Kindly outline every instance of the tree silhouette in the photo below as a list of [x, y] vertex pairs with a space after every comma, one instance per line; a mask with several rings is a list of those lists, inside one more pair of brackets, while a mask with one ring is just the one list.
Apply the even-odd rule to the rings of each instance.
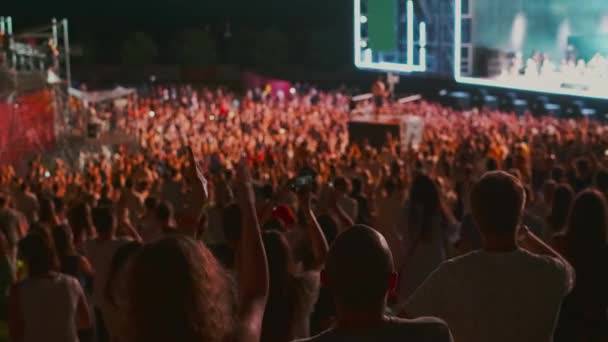
[[143, 32], [136, 32], [129, 35], [122, 45], [122, 63], [129, 65], [146, 65], [155, 63], [158, 53], [157, 45], [151, 36]]
[[179, 64], [186, 65], [196, 66], [212, 64], [217, 61], [217, 51], [215, 42], [206, 31], [198, 29], [188, 29], [177, 33], [175, 40], [175, 48], [176, 59]]

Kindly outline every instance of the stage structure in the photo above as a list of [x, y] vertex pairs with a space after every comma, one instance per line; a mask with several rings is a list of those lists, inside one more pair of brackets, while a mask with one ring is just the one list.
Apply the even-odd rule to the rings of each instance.
[[0, 17], [0, 162], [21, 162], [33, 154], [47, 151], [61, 142], [69, 121], [68, 90], [71, 78], [70, 54], [68, 24], [66, 19], [59, 21], [52, 19], [50, 25], [19, 31], [15, 30], [13, 17]]
[[358, 68], [390, 72], [424, 72], [427, 68], [427, 24], [421, 17], [419, 11], [415, 11], [414, 0], [354, 0], [354, 54], [355, 64]]
[[582, 3], [577, 0], [520, 0], [506, 1], [484, 0], [455, 0], [454, 13], [454, 78], [461, 83], [553, 94], [602, 99], [608, 99], [608, 5], [606, 0], [589, 0]]

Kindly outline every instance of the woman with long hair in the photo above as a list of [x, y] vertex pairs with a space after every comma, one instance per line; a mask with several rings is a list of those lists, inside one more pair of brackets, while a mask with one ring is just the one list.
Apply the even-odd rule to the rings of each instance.
[[547, 241], [551, 240], [555, 235], [563, 232], [567, 225], [569, 212], [575, 197], [575, 194], [571, 186], [567, 184], [559, 184], [555, 190], [551, 203], [551, 211], [547, 219], [547, 225], [548, 231], [546, 232], [547, 236], [545, 237]]
[[421, 174], [415, 177], [411, 186], [402, 225], [402, 257], [400, 274], [407, 274], [407, 277], [401, 277], [399, 284], [399, 300], [406, 300], [413, 292], [439, 264], [446, 259], [448, 251], [448, 244], [450, 240], [450, 234], [456, 231], [457, 222], [450, 211], [445, 205], [436, 183], [429, 176]]
[[27, 277], [12, 288], [9, 298], [9, 334], [12, 341], [30, 342], [41, 341], [74, 342], [79, 341], [78, 330], [88, 330], [91, 326], [91, 322], [85, 296], [79, 283], [75, 278], [58, 272], [59, 264], [50, 234], [43, 228], [26, 236], [19, 244], [19, 252], [24, 261], [27, 272]]
[[230, 328], [235, 324], [231, 300], [230, 284], [227, 275], [208, 249], [203, 244], [183, 236], [176, 235], [145, 246], [134, 259], [128, 277], [126, 292], [127, 304], [126, 316], [129, 320], [126, 337], [130, 341], [183, 341], [187, 342], [202, 341], [226, 341], [230, 335]]
[[[182, 342], [225, 341], [259, 342], [262, 322], [268, 291], [268, 268], [255, 208], [255, 196], [246, 160], [242, 160], [237, 171], [237, 184], [243, 225], [238, 253], [237, 271], [238, 277], [238, 311], [233, 311], [231, 283], [226, 273], [204, 244], [184, 236], [173, 236], [145, 246], [134, 259], [130, 267], [126, 287], [126, 340], [133, 342], [155, 342], [178, 341]], [[189, 149], [190, 166], [188, 176], [194, 196], [199, 196], [203, 203], [206, 199], [206, 181], [200, 168]]]
[[81, 202], [72, 207], [67, 214], [69, 225], [72, 230], [74, 243], [77, 250], [81, 252], [84, 250], [84, 241], [95, 238], [95, 231], [92, 218], [92, 213], [91, 208], [88, 204]]
[[301, 272], [296, 271], [291, 247], [283, 233], [276, 231], [269, 231], [262, 234], [268, 262], [270, 281], [270, 290], [262, 327], [262, 342], [280, 342], [306, 338], [310, 336], [310, 317], [319, 294], [320, 280], [320, 270], [323, 264], [329, 248], [321, 228], [311, 208], [311, 189], [304, 189], [298, 192], [298, 205], [312, 249], [312, 261], [308, 270]]
[[40, 206], [39, 211], [39, 223], [43, 225], [48, 229], [50, 229], [55, 226], [59, 224], [59, 220], [55, 209], [55, 205], [51, 197], [45, 196], [41, 196], [39, 202]]
[[566, 232], [562, 237], [563, 254], [573, 266], [576, 272], [576, 283], [574, 288], [563, 302], [557, 329], [555, 335], [555, 341], [604, 341], [608, 339], [608, 318], [607, 314], [608, 304], [608, 247], [608, 210], [606, 200], [602, 193], [596, 190], [585, 190], [576, 197], [570, 213]]

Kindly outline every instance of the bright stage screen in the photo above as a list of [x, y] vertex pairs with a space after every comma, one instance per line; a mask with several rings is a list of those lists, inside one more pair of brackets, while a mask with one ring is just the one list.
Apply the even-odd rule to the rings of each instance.
[[455, 5], [455, 50], [454, 71], [456, 80], [461, 83], [476, 84], [550, 93], [597, 98], [608, 98], [608, 0], [456, 0]]
[[376, 70], [386, 72], [421, 72], [426, 70], [426, 24], [416, 12], [413, 0], [354, 0], [354, 63], [358, 68]]

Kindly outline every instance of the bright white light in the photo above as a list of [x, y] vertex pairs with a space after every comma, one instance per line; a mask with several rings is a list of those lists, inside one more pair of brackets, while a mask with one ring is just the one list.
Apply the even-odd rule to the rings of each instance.
[[150, 111], [148, 114], [150, 118], [151, 118], [155, 117], [156, 113], [154, 111]]
[[280, 134], [282, 135], [286, 133], [286, 130], [284, 128], [280, 128], [279, 131]]
[[362, 24], [363, 24], [367, 23], [368, 19], [366, 16], [362, 15], [360, 18], [361, 25]]
[[461, 36], [462, 22], [462, 5], [461, 0], [455, 0], [455, 16], [454, 23], [455, 27], [454, 32], [454, 37], [455, 41], [454, 48], [454, 78], [458, 81], [461, 76], [461, 46], [462, 40]]
[[407, 19], [407, 25], [406, 29], [407, 39], [407, 64], [411, 67], [414, 63], [414, 7], [413, 0], [408, 0], [407, 3], [406, 13]]
[[557, 40], [557, 44], [559, 51], [566, 51], [566, 50], [568, 46], [568, 38], [570, 37], [571, 33], [571, 29], [569, 20], [567, 18], [563, 20], [558, 29]]
[[427, 40], [426, 23], [424, 22], [420, 22], [419, 26], [420, 36], [420, 47], [424, 48], [427, 44]]
[[512, 50], [517, 51], [521, 51], [523, 47], [526, 35], [527, 27], [527, 18], [523, 12], [519, 12], [515, 17], [513, 23], [511, 34], [511, 44]]
[[291, 87], [289, 92], [290, 92], [291, 95], [295, 95], [296, 93], [296, 89], [293, 87]]
[[601, 20], [600, 23], [600, 33], [608, 33], [608, 15], [604, 15]]
[[360, 45], [362, 48], [366, 48], [367, 46], [367, 42], [366, 40], [362, 40], [360, 43]]
[[608, 99], [604, 86], [599, 84], [595, 84], [588, 88], [596, 90], [594, 91], [574, 89], [564, 89], [558, 86], [553, 86], [544, 84], [540, 84], [532, 82], [513, 82], [502, 80], [487, 79], [462, 76], [461, 70], [462, 28], [462, 0], [455, 0], [454, 11], [455, 11], [454, 32], [454, 78], [459, 83], [484, 86], [494, 87], [517, 90], [563, 95], [602, 99]]
[[215, 116], [214, 115], [210, 115], [209, 118], [209, 120], [213, 121], [214, 119], [215, 121]]

